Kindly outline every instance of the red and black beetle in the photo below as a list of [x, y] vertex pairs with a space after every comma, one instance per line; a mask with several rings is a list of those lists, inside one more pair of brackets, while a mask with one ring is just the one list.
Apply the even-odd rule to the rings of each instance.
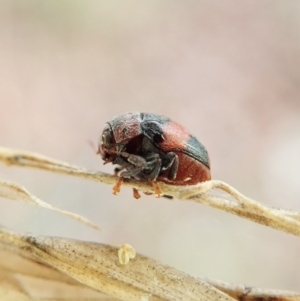
[[[176, 185], [192, 185], [201, 182], [207, 181], [211, 179], [210, 170], [210, 164], [208, 154], [203, 145], [182, 126], [166, 117], [150, 113], [144, 113], [135, 112], [122, 114], [114, 118], [105, 125], [100, 139], [98, 152], [104, 161], [104, 164], [111, 162], [121, 167], [116, 169], [119, 173], [120, 179], [113, 190], [115, 194], [119, 192], [122, 180], [122, 178], [133, 178], [139, 180], [146, 180], [153, 183], [157, 194], [161, 193], [155, 181], [157, 180]], [[134, 196], [139, 197], [138, 192], [134, 190]]]

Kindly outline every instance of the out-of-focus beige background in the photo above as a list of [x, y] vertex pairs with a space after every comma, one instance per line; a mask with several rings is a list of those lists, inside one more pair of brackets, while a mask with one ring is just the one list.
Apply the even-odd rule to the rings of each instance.
[[[166, 115], [186, 126], [207, 148], [211, 157], [213, 177], [227, 182], [245, 194], [268, 205], [288, 209], [300, 210], [300, 34], [300, 5], [299, 1], [105, 1], [10, 1], [1, 1], [0, 20], [0, 145], [34, 151], [87, 168], [113, 172], [113, 166], [103, 166], [100, 157], [95, 155], [88, 141], [97, 143], [103, 124], [113, 116], [128, 111], [153, 112]], [[115, 244], [130, 243], [136, 250], [195, 276], [202, 276], [263, 287], [294, 290], [300, 290], [300, 238], [267, 228], [225, 213], [200, 205], [146, 196], [139, 200], [132, 199], [132, 191], [124, 187], [118, 198], [112, 195], [110, 186], [40, 171], [1, 165], [0, 177], [20, 183], [37, 196], [53, 205], [84, 215], [101, 226], [102, 232], [98, 233], [68, 218], [32, 206], [19, 204], [0, 199], [0, 223], [12, 229], [34, 234], [62, 236]]]

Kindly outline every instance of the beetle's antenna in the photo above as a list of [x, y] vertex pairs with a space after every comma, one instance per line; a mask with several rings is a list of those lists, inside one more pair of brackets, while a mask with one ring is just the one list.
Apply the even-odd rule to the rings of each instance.
[[97, 148], [93, 140], [89, 139], [88, 138], [87, 142], [92, 149], [95, 154], [98, 155], [100, 152], [100, 148]]

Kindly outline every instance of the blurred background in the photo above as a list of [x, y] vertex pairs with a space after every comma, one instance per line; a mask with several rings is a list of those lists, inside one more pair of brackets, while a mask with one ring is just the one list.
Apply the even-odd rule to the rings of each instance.
[[[292, 1], [139, 1], [22, 1], [2, 0], [0, 14], [0, 145], [33, 151], [83, 167], [113, 173], [113, 166], [103, 166], [100, 156], [96, 156], [88, 141], [97, 143], [104, 123], [114, 116], [127, 111], [143, 111], [166, 115], [182, 124], [205, 145], [210, 154], [213, 178], [225, 181], [246, 195], [270, 206], [300, 211], [300, 59], [300, 1]], [[0, 199], [0, 224], [6, 227], [27, 233], [60, 236], [119, 245], [129, 243], [139, 252], [198, 277], [206, 277], [261, 287], [294, 290], [300, 290], [300, 239], [202, 205], [144, 196], [139, 200], [133, 199], [131, 190], [124, 187], [118, 197], [111, 195], [112, 187], [43, 171], [0, 165], [0, 177], [24, 185], [30, 192], [54, 206], [80, 214], [99, 224], [103, 231], [99, 233], [61, 215], [31, 206]]]

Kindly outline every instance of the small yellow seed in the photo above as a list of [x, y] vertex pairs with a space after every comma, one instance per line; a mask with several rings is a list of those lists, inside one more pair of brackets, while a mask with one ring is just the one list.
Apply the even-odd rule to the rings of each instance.
[[122, 265], [127, 265], [131, 259], [134, 259], [136, 255], [136, 253], [132, 246], [128, 244], [123, 244], [118, 251], [119, 264], [120, 263]]

